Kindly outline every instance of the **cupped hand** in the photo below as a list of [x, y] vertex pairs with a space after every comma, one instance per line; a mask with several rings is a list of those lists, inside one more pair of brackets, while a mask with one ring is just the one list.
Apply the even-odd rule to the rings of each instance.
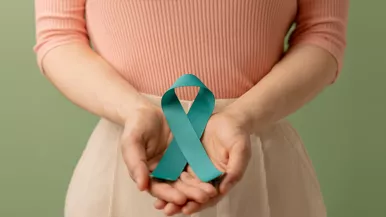
[[[217, 196], [213, 197], [206, 203], [199, 203], [196, 201], [188, 201], [185, 205], [175, 208], [181, 210], [184, 214], [189, 215], [210, 206], [214, 205], [236, 184], [241, 180], [249, 162], [251, 154], [250, 134], [239, 120], [239, 118], [225, 111], [213, 115], [208, 122], [206, 129], [202, 138], [202, 142], [210, 158], [216, 167], [217, 168], [225, 173], [224, 177], [218, 187], [219, 193]], [[188, 167], [188, 173], [180, 177], [180, 181], [184, 183], [191, 182], [200, 182], [192, 170]], [[172, 205], [164, 200], [157, 200], [154, 206], [158, 209], [165, 209]]]
[[185, 205], [188, 199], [199, 203], [206, 203], [210, 198], [216, 194], [216, 189], [208, 183], [197, 182], [197, 180], [190, 181], [185, 181], [179, 180], [173, 183], [161, 182], [151, 179], [150, 174], [155, 168], [172, 139], [171, 133], [161, 108], [146, 101], [138, 105], [135, 114], [131, 115], [131, 119], [126, 121], [121, 139], [121, 143], [123, 158], [128, 169], [130, 175], [140, 191], [147, 191], [154, 197], [171, 204], [164, 208], [166, 214], [170, 215], [180, 211], [179, 206]]

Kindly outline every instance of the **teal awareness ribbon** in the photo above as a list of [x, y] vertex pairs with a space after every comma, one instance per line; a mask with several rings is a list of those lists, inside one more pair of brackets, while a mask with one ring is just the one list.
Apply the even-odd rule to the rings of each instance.
[[[222, 172], [215, 167], [207, 154], [200, 140], [209, 119], [214, 109], [215, 103], [215, 98], [213, 93], [195, 76], [191, 74], [184, 74], [166, 91], [161, 100], [161, 106], [166, 119], [173, 136], [173, 139], [154, 171], [151, 174], [153, 178], [169, 181], [176, 181], [184, 170], [188, 163], [194, 172], [199, 179], [204, 182], [210, 182], [221, 176]], [[200, 88], [196, 97], [187, 114], [185, 112], [175, 92], [175, 88], [186, 87], [193, 87], [191, 86]]]

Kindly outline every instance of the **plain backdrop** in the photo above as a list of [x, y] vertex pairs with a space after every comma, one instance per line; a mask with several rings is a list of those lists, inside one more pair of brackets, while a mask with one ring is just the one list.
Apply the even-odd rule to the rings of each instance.
[[[328, 209], [329, 217], [386, 217], [386, 211], [386, 84], [386, 12], [386, 1], [378, 0], [351, 0], [350, 21], [348, 32], [348, 45], [344, 68], [339, 80], [315, 100], [290, 118], [302, 136], [313, 161], [322, 185], [323, 192]], [[34, 29], [33, 0], [15, 0], [9, 1], [1, 0], [0, 5], [0, 217], [62, 217], [65, 193], [73, 169], [98, 118], [81, 110], [65, 100], [63, 96], [51, 86], [39, 72], [32, 49], [34, 42]]]

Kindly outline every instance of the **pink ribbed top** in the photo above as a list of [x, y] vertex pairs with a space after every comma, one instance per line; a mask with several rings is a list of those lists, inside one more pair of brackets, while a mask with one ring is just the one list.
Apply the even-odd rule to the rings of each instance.
[[[337, 60], [340, 66], [345, 46], [345, 40], [348, 0], [35, 0], [36, 10], [36, 29], [37, 43], [35, 47], [40, 65], [45, 55], [52, 49], [58, 46], [70, 43], [92, 43], [94, 49], [112, 65], [129, 82], [141, 92], [151, 94], [162, 95], [179, 76], [185, 73], [196, 74], [214, 93], [217, 98], [234, 98], [243, 94], [267, 74], [283, 55], [284, 39], [293, 22], [298, 23], [290, 41], [290, 46], [305, 43], [317, 45], [329, 51]], [[194, 92], [188, 90], [182, 92], [182, 98], [189, 99], [194, 97]]]

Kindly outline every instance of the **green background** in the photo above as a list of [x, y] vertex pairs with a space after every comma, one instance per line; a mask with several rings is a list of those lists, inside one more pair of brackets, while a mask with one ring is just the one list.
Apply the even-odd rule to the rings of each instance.
[[[68, 102], [39, 74], [32, 49], [34, 42], [34, 32], [33, 1], [20, 0], [0, 1], [0, 163], [0, 217], [52, 217], [62, 216], [64, 196], [73, 169], [95, 124], [97, 119]], [[350, 21], [348, 32], [348, 46], [344, 69], [338, 82], [310, 104], [305, 107], [291, 118], [303, 137], [314, 163], [321, 182], [330, 217], [386, 217], [386, 143], [385, 139], [386, 107], [386, 57], [385, 50], [386, 26], [385, 1], [378, 0], [351, 0]]]

